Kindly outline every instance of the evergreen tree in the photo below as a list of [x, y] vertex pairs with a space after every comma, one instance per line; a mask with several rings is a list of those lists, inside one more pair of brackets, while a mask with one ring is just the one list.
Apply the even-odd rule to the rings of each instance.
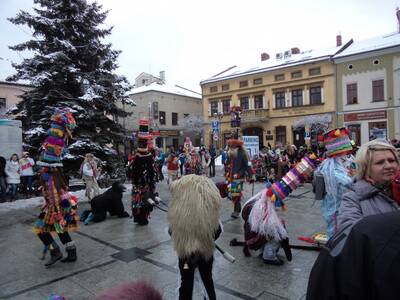
[[109, 147], [123, 142], [125, 135], [123, 128], [116, 122], [118, 117], [125, 117], [126, 113], [116, 105], [118, 100], [133, 104], [125, 94], [131, 87], [125, 77], [116, 75], [113, 71], [118, 67], [116, 61], [120, 52], [111, 49], [111, 44], [103, 43], [102, 39], [111, 33], [112, 29], [103, 25], [108, 12], [102, 10], [102, 6], [94, 2], [90, 4], [85, 0], [34, 0], [34, 15], [21, 10], [14, 18], [8, 19], [15, 25], [26, 25], [33, 30], [33, 39], [9, 48], [18, 51], [31, 50], [34, 56], [12, 66], [16, 69], [16, 74], [6, 79], [10, 81], [28, 80], [35, 88], [24, 94], [17, 108], [13, 113], [23, 122], [24, 140], [27, 148], [37, 154], [50, 122], [50, 117], [55, 107], [67, 107], [72, 110], [78, 125], [68, 148], [70, 154], [64, 158], [64, 166], [70, 173], [76, 172], [85, 153], [91, 152], [102, 160], [105, 170], [115, 177], [122, 175], [123, 168], [118, 168], [122, 162], [115, 150]]

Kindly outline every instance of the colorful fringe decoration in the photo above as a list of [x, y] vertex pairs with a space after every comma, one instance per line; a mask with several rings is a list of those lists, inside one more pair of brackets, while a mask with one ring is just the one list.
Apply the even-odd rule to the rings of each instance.
[[349, 137], [350, 131], [346, 128], [338, 128], [330, 131], [324, 134], [323, 138], [323, 142], [327, 151], [326, 153], [328, 157], [334, 157], [348, 154], [352, 153], [353, 149], [352, 143]]
[[52, 121], [50, 129], [47, 132], [47, 136], [42, 146], [45, 149], [40, 160], [37, 164], [41, 166], [56, 167], [62, 167], [61, 157], [65, 152], [65, 148], [66, 142], [71, 135], [70, 131], [76, 127], [76, 123], [74, 117], [73, 119], [72, 113], [65, 109], [56, 109], [55, 113], [52, 115], [51, 120]]

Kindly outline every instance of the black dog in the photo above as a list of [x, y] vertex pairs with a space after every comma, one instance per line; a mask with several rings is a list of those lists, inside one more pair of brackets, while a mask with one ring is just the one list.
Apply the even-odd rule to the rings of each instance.
[[125, 188], [120, 182], [115, 182], [112, 187], [102, 194], [95, 197], [90, 201], [91, 207], [91, 211], [84, 211], [81, 217], [81, 221], [84, 222], [91, 212], [92, 214], [92, 221], [97, 222], [105, 221], [108, 211], [111, 216], [117, 216], [121, 218], [129, 217], [129, 214], [124, 210], [124, 206], [122, 202], [122, 198]]

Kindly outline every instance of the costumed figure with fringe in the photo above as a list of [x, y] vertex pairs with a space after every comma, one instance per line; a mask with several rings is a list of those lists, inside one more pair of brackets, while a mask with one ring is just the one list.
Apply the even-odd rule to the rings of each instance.
[[[50, 260], [44, 265], [48, 267], [60, 260], [63, 262], [72, 262], [77, 260], [76, 247], [68, 232], [71, 229], [76, 229], [79, 217], [77, 213], [77, 198], [68, 192], [68, 186], [65, 181], [62, 171], [63, 163], [62, 165], [61, 158], [65, 151], [65, 147], [69, 138], [71, 137], [71, 131], [76, 125], [75, 121], [72, 115], [68, 110], [62, 109], [57, 109], [51, 118], [51, 127], [47, 132], [47, 136], [42, 146], [43, 150], [40, 159], [37, 163], [41, 168], [40, 173], [40, 181], [45, 202], [42, 207], [40, 215], [34, 226], [34, 231], [38, 236], [45, 246], [45, 249], [50, 249]], [[67, 257], [63, 258], [63, 256], [58, 245], [54, 240], [51, 234], [52, 232], [57, 233], [61, 241], [66, 247]]]
[[349, 137], [349, 130], [345, 128], [337, 128], [325, 133], [318, 141], [323, 142], [326, 149], [326, 158], [314, 173], [313, 185], [317, 200], [322, 200], [321, 205], [321, 211], [326, 222], [327, 226], [327, 234], [330, 239], [337, 230], [337, 216], [343, 195], [350, 187], [353, 181], [351, 172], [356, 170], [352, 167], [354, 160], [352, 153], [353, 149], [352, 143]]
[[132, 211], [133, 221], [139, 225], [147, 225], [150, 213], [153, 209], [152, 200], [156, 197], [155, 188], [155, 180], [154, 157], [149, 151], [148, 143], [152, 138], [149, 132], [149, 121], [145, 119], [141, 119], [139, 122], [138, 145], [135, 159], [132, 164]]
[[233, 202], [234, 206], [234, 210], [230, 216], [234, 218], [238, 218], [241, 211], [241, 204], [240, 202], [242, 198], [244, 181], [248, 178], [250, 182], [254, 182], [254, 175], [251, 168], [248, 164], [248, 155], [246, 151], [243, 146], [243, 141], [238, 139], [229, 139], [228, 142], [228, 156], [226, 164], [227, 168], [226, 167], [227, 173], [225, 174], [228, 185], [228, 195], [229, 199]]
[[312, 173], [315, 168], [315, 154], [309, 157], [305, 157], [278, 181], [274, 182], [272, 185], [268, 183], [267, 187], [247, 201], [244, 206], [242, 212], [242, 217], [245, 221], [244, 228], [244, 242], [238, 242], [235, 238], [230, 242], [231, 246], [242, 245], [245, 256], [251, 256], [250, 250], [258, 250], [262, 249], [262, 259], [266, 264], [281, 265], [285, 262], [277, 256], [277, 254], [281, 246], [285, 252], [286, 258], [290, 261], [292, 258], [288, 236], [283, 220], [279, 218], [274, 207], [281, 207], [284, 211], [286, 208], [283, 199], [287, 197], [291, 192], [299, 187], [304, 181], [306, 176]]
[[219, 192], [212, 180], [204, 176], [192, 175], [183, 176], [180, 180], [173, 181], [170, 186], [171, 196], [168, 213], [169, 231], [173, 240], [174, 248], [177, 253], [179, 260], [179, 267], [181, 278], [181, 284], [179, 290], [179, 299], [190, 300], [192, 297], [195, 270], [198, 268], [204, 286], [210, 300], [216, 299], [215, 289], [212, 276], [213, 256], [215, 248], [215, 241], [222, 231], [219, 221], [219, 215], [222, 202]]

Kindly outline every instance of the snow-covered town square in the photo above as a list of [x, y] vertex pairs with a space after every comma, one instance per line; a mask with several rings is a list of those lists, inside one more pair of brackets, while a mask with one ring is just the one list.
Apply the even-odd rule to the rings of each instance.
[[302, 300], [388, 300], [400, 298], [400, 10], [396, 1], [328, 1], [256, 0], [247, 2], [227, 0], [180, 1], [46, 0], [1, 0], [0, 6], [0, 299], [60, 300], [87, 299], [104, 300], [279, 299]]

